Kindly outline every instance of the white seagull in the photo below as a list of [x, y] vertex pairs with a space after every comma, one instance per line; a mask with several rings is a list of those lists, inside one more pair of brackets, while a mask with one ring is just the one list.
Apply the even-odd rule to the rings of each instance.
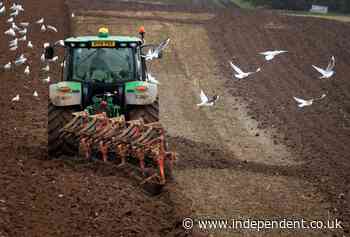
[[18, 94], [13, 98], [12, 99], [11, 101], [13, 102], [16, 102], [20, 100], [20, 95]]
[[29, 48], [33, 48], [33, 45], [31, 41], [28, 41], [27, 47]]
[[43, 45], [43, 49], [44, 47], [45, 49], [49, 47], [50, 45], [50, 43], [49, 42], [45, 42]]
[[23, 28], [25, 29], [18, 31], [19, 34], [23, 35], [27, 34], [27, 28]]
[[9, 47], [13, 47], [18, 45], [18, 39], [16, 38], [13, 40], [9, 41]]
[[27, 40], [27, 36], [25, 35], [17, 40], [22, 41], [26, 41]]
[[26, 66], [25, 71], [24, 69], [24, 74], [27, 75], [31, 74], [30, 73], [30, 69], [29, 66]]
[[3, 5], [0, 9], [0, 14], [4, 14], [6, 11], [5, 5], [4, 7]]
[[27, 22], [20, 22], [22, 23], [18, 23], [23, 27], [28, 27], [29, 25], [29, 23]]
[[40, 18], [39, 20], [34, 23], [40, 24], [43, 24], [44, 22], [44, 18]]
[[24, 64], [27, 60], [27, 59], [24, 55], [23, 53], [19, 58], [15, 60], [15, 65], [19, 65]]
[[232, 68], [235, 72], [234, 76], [239, 79], [243, 79], [257, 72], [260, 72], [261, 70], [261, 68], [259, 68], [254, 72], [244, 72], [237, 66], [230, 61], [229, 62]]
[[22, 6], [22, 5], [14, 3], [13, 4], [10, 8], [11, 10], [16, 11], [16, 10], [20, 11], [24, 11], [23, 7]]
[[46, 66], [42, 68], [42, 70], [47, 72], [50, 71], [50, 66], [47, 64]]
[[47, 30], [45, 25], [43, 24], [41, 27], [41, 31], [44, 32]]
[[58, 56], [57, 56], [53, 57], [54, 58], [47, 60], [50, 62], [56, 62], [58, 60]]
[[17, 7], [16, 3], [12, 3], [14, 4], [9, 8], [12, 10], [16, 10], [17, 8]]
[[9, 15], [15, 17], [18, 16], [19, 12], [20, 11], [16, 10]]
[[328, 78], [332, 77], [335, 73], [335, 71], [333, 70], [335, 66], [335, 58], [336, 57], [332, 56], [326, 69], [323, 69], [318, 67], [314, 65], [311, 66], [316, 70], [322, 75], [319, 79]]
[[11, 68], [12, 63], [10, 62], [9, 62], [3, 66], [5, 70], [7, 70]]
[[302, 108], [303, 107], [312, 105], [315, 102], [313, 101], [320, 100], [326, 97], [326, 94], [322, 94], [322, 96], [321, 97], [307, 100], [302, 99], [295, 97], [293, 97], [296, 102], [298, 102], [298, 107]]
[[12, 27], [11, 27], [13, 30], [17, 31], [21, 30], [13, 21], [12, 23]]
[[289, 51], [281, 50], [277, 50], [273, 51], [269, 51], [258, 53], [265, 56], [265, 60], [268, 61], [272, 60], [274, 57], [278, 55], [283, 53], [287, 53]]
[[18, 4], [17, 7], [17, 9], [15, 10], [24, 11], [24, 8], [22, 7], [23, 6]]
[[168, 39], [160, 43], [155, 49], [150, 49], [147, 54], [148, 55], [142, 56], [146, 58], [146, 60], [152, 60], [156, 58], [159, 58], [161, 53], [162, 53], [162, 52], [168, 45], [170, 41], [169, 37]]
[[64, 41], [65, 40], [59, 40], [55, 42], [54, 45], [56, 45], [64, 47], [65, 46]]
[[18, 49], [18, 45], [16, 45], [14, 46], [9, 48], [10, 51], [16, 51]]
[[7, 36], [8, 35], [15, 37], [16, 35], [15, 31], [11, 28], [4, 32]]
[[207, 106], [211, 106], [215, 105], [216, 102], [219, 98], [219, 96], [215, 95], [213, 97], [209, 99], [205, 94], [202, 89], [200, 95], [201, 103], [197, 104], [198, 107]]
[[50, 76], [46, 77], [48, 78], [43, 79], [43, 81], [49, 83], [50, 81]]
[[45, 62], [46, 61], [45, 54], [43, 53], [40, 58], [41, 60], [41, 62]]

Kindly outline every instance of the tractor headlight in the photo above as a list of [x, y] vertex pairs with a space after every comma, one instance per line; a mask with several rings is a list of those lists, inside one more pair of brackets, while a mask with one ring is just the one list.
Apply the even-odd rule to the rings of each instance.
[[137, 43], [131, 43], [129, 44], [131, 48], [132, 46], [133, 48], [137, 46]]
[[58, 90], [59, 92], [66, 93], [70, 93], [72, 91], [71, 88], [70, 88], [66, 86], [61, 86], [63, 87], [59, 87]]

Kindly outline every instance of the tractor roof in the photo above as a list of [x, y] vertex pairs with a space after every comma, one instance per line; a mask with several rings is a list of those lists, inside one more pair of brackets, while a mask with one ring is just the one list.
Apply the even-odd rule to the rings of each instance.
[[123, 36], [110, 36], [106, 37], [92, 36], [81, 36], [77, 37], [71, 37], [66, 39], [65, 42], [70, 43], [80, 43], [98, 41], [109, 41], [124, 42], [128, 43], [130, 42], [134, 42], [141, 43], [142, 41], [141, 39], [137, 37]]
[[135, 47], [142, 44], [142, 40], [141, 39], [137, 37], [123, 36], [110, 36], [108, 28], [104, 27], [103, 27], [99, 29], [98, 34], [97, 36], [86, 36], [72, 37], [65, 40], [65, 45], [72, 47], [84, 48], [85, 47], [89, 48], [90, 47], [94, 48], [103, 47], [115, 48], [116, 47], [120, 48], [127, 47]]

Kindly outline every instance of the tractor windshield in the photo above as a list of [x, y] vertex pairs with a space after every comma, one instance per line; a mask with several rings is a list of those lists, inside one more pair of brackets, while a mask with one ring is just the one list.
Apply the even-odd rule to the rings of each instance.
[[73, 48], [72, 61], [73, 80], [79, 80], [95, 82], [110, 83], [114, 83], [119, 81], [123, 81], [132, 80], [135, 76], [135, 60], [132, 48]]

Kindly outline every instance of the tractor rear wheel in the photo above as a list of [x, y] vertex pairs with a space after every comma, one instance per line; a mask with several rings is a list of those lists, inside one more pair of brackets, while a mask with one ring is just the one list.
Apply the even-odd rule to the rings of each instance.
[[78, 151], [78, 145], [72, 140], [64, 140], [60, 138], [60, 131], [73, 117], [72, 113], [77, 111], [73, 110], [75, 109], [64, 107], [57, 107], [53, 105], [53, 104], [49, 102], [48, 109], [48, 152], [50, 157], [57, 157], [61, 155], [75, 155]]

